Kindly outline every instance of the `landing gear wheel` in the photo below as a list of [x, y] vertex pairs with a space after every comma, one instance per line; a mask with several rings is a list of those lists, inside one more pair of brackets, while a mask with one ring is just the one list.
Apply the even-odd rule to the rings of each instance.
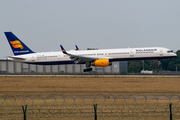
[[93, 71], [92, 70], [92, 68], [86, 68], [88, 69], [84, 69], [83, 72]]

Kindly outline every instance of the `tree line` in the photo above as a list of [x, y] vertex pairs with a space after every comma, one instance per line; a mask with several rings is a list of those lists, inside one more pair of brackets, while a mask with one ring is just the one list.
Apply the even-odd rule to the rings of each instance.
[[168, 71], [166, 70], [172, 71], [176, 71], [176, 67], [178, 72], [179, 70], [180, 72], [180, 51], [179, 49], [176, 53], [177, 55], [178, 56], [172, 59], [167, 59], [161, 60], [161, 64], [158, 68], [158, 60], [147, 60], [141, 61], [143, 60], [135, 61], [129, 61], [128, 64], [128, 72], [131, 73], [139, 73], [143, 70], [143, 66], [144, 66], [144, 70], [146, 70], [156, 72], [164, 70]]

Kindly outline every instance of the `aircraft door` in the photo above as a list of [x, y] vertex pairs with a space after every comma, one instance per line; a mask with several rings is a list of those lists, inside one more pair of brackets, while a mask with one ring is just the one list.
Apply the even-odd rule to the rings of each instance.
[[61, 56], [59, 54], [58, 57], [59, 61], [61, 58]]
[[134, 51], [132, 50], [130, 50], [130, 57], [134, 57]]
[[163, 54], [163, 51], [161, 49], [160, 51], [160, 56], [164, 55]]
[[33, 56], [32, 55], [31, 61], [35, 61], [35, 57]]

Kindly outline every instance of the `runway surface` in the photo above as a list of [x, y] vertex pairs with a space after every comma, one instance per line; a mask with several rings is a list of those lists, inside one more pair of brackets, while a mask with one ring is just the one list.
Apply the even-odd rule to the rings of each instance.
[[0, 77], [180, 77], [180, 75], [0, 75]]

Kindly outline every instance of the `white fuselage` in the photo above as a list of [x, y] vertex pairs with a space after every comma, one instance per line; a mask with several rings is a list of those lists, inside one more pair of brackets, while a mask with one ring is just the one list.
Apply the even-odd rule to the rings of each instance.
[[[89, 57], [93, 57], [99, 59], [109, 59], [110, 62], [117, 61], [137, 60], [143, 60], [160, 59], [158, 60], [164, 59], [176, 57], [177, 55], [174, 53], [169, 49], [161, 47], [149, 47], [145, 48], [133, 48], [115, 49], [108, 49], [96, 50], [92, 50], [68, 51], [67, 52], [74, 55], [84, 56]], [[26, 63], [31, 64], [53, 65], [56, 64], [72, 64], [75, 62], [71, 60], [68, 55], [64, 54], [60, 51], [58, 52], [46, 52], [36, 53], [21, 55], [10, 57], [7, 59], [9, 60]], [[18, 59], [15, 57], [24, 58], [24, 60]]]

